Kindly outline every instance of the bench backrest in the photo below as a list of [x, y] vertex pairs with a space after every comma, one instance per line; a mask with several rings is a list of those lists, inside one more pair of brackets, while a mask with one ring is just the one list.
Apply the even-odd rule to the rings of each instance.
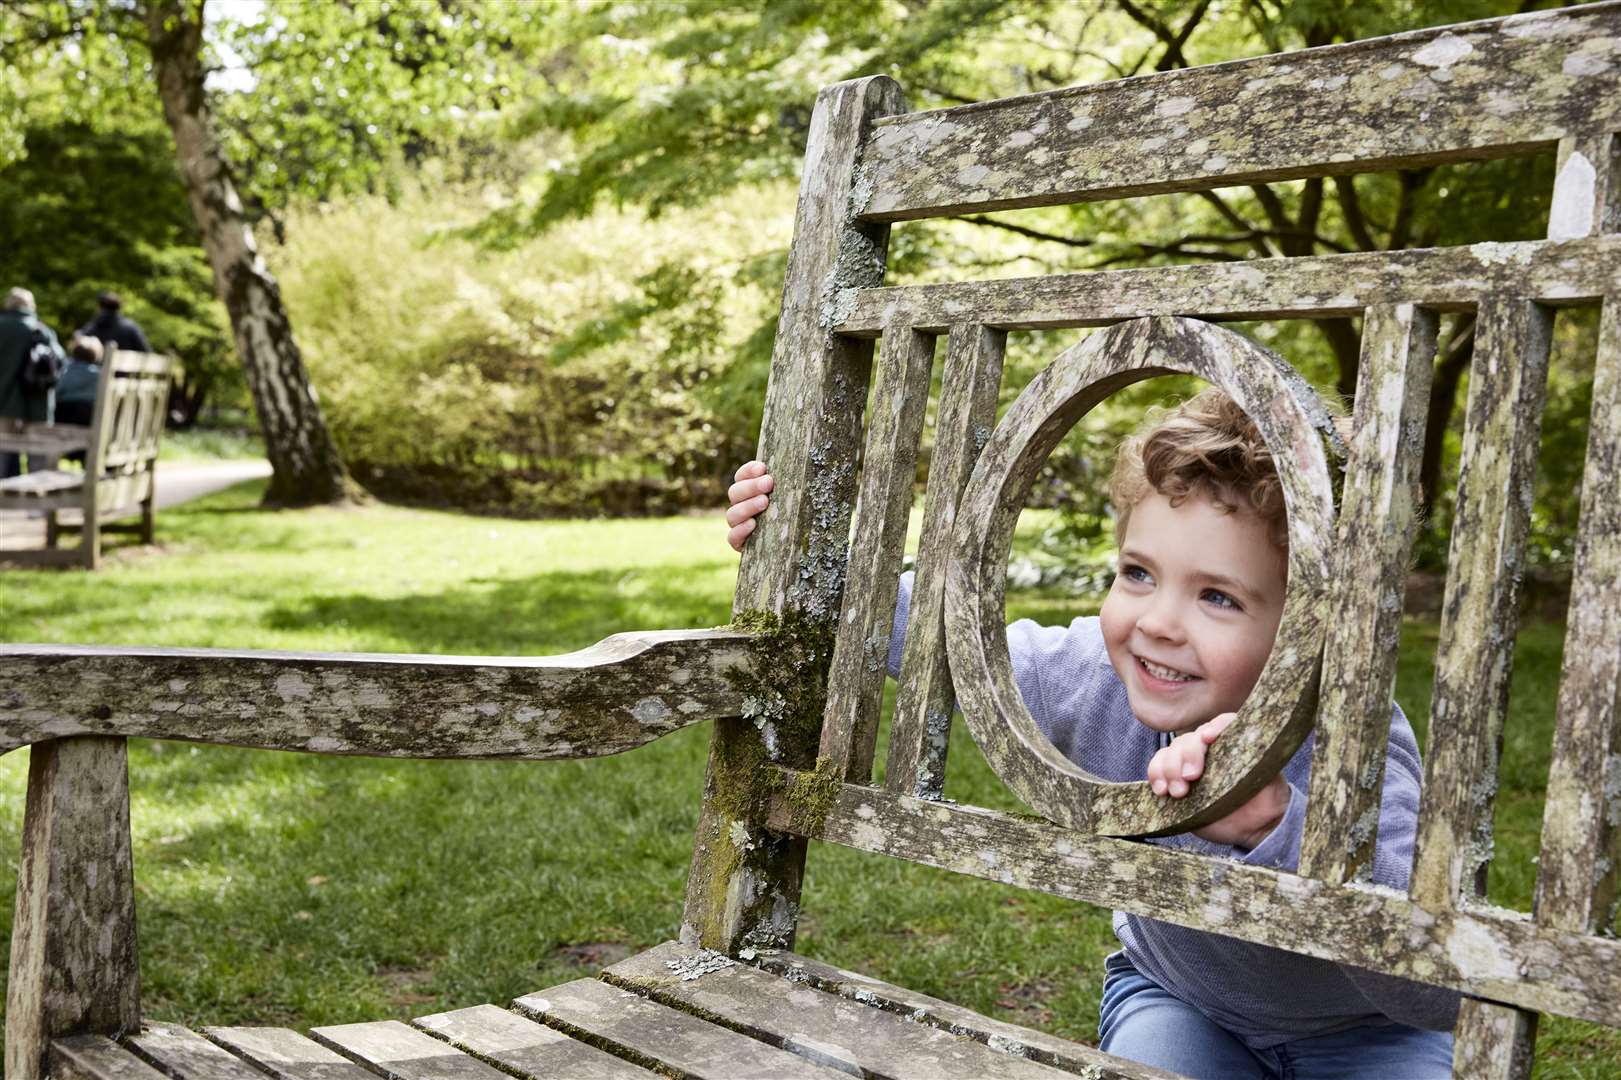
[[[806, 837], [827, 840], [1464, 991], [1457, 1056], [1463, 1072], [1528, 1064], [1537, 1011], [1614, 1024], [1621, 1013], [1621, 946], [1611, 934], [1621, 856], [1616, 761], [1621, 544], [1621, 249], [1616, 212], [1620, 4], [1598, 4], [916, 114], [882, 76], [824, 89], [813, 116], [759, 453], [778, 477], [776, 495], [744, 555], [735, 607], [741, 622], [770, 629], [753, 715], [718, 723], [688, 898], [686, 936], [723, 949], [791, 942]], [[1197, 373], [1236, 395], [1282, 461], [1293, 538], [1285, 626], [1259, 685], [1194, 796], [1163, 809], [1142, 784], [1103, 784], [1068, 763], [1040, 736], [1011, 683], [1001, 594], [1013, 524], [1038, 468], [1069, 425], [1113, 389], [1167, 370]], [[1547, 240], [898, 287], [882, 285], [889, 222], [1511, 156], [1558, 148]], [[1602, 303], [1598, 371], [1534, 919], [1489, 906], [1478, 873], [1490, 856], [1492, 815], [1554, 307]], [[1412, 883], [1405, 896], [1353, 882], [1372, 849], [1437, 322], [1446, 311], [1478, 316]], [[1241, 866], [1122, 839], [1186, 829], [1222, 814], [1276, 771], [1316, 725], [1308, 824], [1298, 874]], [[1212, 321], [1348, 316], [1364, 320], [1353, 443], [1337, 517], [1321, 440], [1322, 410], [1287, 365]], [[914, 595], [883, 788], [871, 778], [885, 657], [937, 338], [947, 341]], [[993, 769], [1050, 824], [939, 801], [951, 704], [955, 699]], [[1007, 331], [1108, 326], [1056, 360], [994, 425]]]
[[90, 475], [125, 474], [143, 471], [156, 459], [168, 403], [171, 361], [167, 355], [115, 350], [110, 350], [101, 367], [92, 419], [92, 440], [85, 464]]

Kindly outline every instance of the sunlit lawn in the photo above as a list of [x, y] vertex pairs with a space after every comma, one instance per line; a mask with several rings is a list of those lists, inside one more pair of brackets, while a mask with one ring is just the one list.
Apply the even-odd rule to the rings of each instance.
[[[132, 744], [131, 771], [143, 996], [147, 1016], [187, 1022], [313, 1025], [413, 1015], [511, 997], [580, 975], [584, 965], [675, 936], [708, 735], [695, 727], [615, 759], [554, 763], [399, 762], [268, 753], [144, 741]], [[727, 619], [735, 565], [715, 516], [606, 522], [522, 522], [382, 507], [269, 514], [256, 510], [257, 484], [160, 515], [161, 552], [122, 550], [98, 575], [0, 570], [0, 640], [475, 654], [547, 653], [574, 650], [620, 630], [719, 625]], [[1094, 1037], [1102, 957], [1114, 947], [1107, 911], [820, 844], [811, 852], [800, 951], [1012, 1020], [1088, 1041]], [[1538, 623], [1521, 634], [1491, 896], [1506, 906], [1529, 908], [1561, 637], [1560, 626]], [[1621, 1078], [1621, 1038], [1589, 1025], [1544, 1020], [1538, 1076]], [[27, 751], [0, 758], [0, 853], [13, 872], [0, 877], [0, 924], [9, 934]], [[1415, 621], [1405, 635], [1398, 698], [1422, 728], [1435, 626]], [[1012, 806], [958, 725], [947, 794], [964, 802]], [[1016, 594], [1008, 614], [1061, 622], [1086, 608], [1061, 597]]]

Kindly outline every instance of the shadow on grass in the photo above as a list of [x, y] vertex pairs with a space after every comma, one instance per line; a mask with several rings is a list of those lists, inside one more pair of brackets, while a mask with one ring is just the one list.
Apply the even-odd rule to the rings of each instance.
[[729, 617], [727, 599], [701, 578], [724, 567], [720, 561], [694, 564], [675, 574], [666, 568], [547, 572], [517, 579], [475, 579], [440, 592], [383, 598], [362, 593], [308, 598], [271, 608], [264, 619], [267, 628], [301, 631], [342, 626], [372, 636], [404, 639], [436, 652], [471, 654], [539, 654], [580, 649], [614, 633], [636, 630], [701, 628], [723, 624]]

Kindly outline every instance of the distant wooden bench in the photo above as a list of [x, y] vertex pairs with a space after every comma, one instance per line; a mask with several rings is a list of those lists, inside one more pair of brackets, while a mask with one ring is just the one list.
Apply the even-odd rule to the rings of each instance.
[[[1621, 942], [1611, 935], [1621, 855], [1621, 801], [1605, 763], [1621, 752], [1621, 630], [1621, 239], [1613, 234], [1621, 6], [1607, 3], [910, 115], [897, 85], [879, 76], [825, 88], [813, 115], [761, 440], [779, 486], [741, 565], [732, 627], [619, 636], [570, 656], [483, 658], [25, 645], [0, 647], [0, 752], [32, 744], [7, 1010], [7, 1076], [402, 1078], [593, 1076], [1157, 1077], [1159, 1072], [793, 954], [808, 840], [836, 843], [1461, 991], [1455, 1065], [1459, 1077], [1526, 1077], [1543, 1011], [1614, 1026], [1621, 1015]], [[502, 1006], [313, 1030], [178, 1027], [145, 1021], [139, 1006], [125, 738], [182, 739], [254, 748], [400, 757], [542, 759], [616, 754], [703, 719], [714, 727], [680, 940]], [[1199, 374], [1236, 395], [1281, 461], [1292, 536], [1284, 627], [1255, 691], [1188, 799], [1157, 801], [1143, 783], [1100, 783], [1041, 739], [1011, 680], [1001, 597], [1011, 534], [1037, 469], [1068, 426], [1114, 389], [1168, 370]], [[1548, 240], [896, 287], [882, 285], [890, 221], [1506, 156], [1557, 147], [1560, 157]], [[1477, 873], [1487, 859], [1553, 306], [1602, 303], [1593, 415], [1534, 916], [1493, 907]], [[1359, 885], [1376, 815], [1438, 311], [1479, 316], [1411, 887], [1405, 892]], [[1356, 428], [1336, 517], [1314, 397], [1288, 365], [1214, 321], [1353, 316], [1364, 320]], [[1263, 784], [1316, 727], [1308, 821], [1297, 873], [1240, 864], [1134, 840], [1196, 827]], [[916, 459], [939, 338], [946, 343], [913, 600], [883, 784], [873, 781], [881, 690]], [[958, 805], [940, 797], [954, 700], [990, 765], [1037, 816]], [[1007, 330], [1104, 326], [1039, 374], [998, 424], [996, 406]]]
[[[148, 544], [154, 540], [154, 490], [156, 461], [167, 409], [171, 360], [164, 355], [114, 350], [102, 362], [91, 423], [87, 425], [0, 422], [0, 451], [54, 457], [83, 452], [84, 472], [61, 468], [32, 472], [0, 482], [0, 509], [46, 512], [45, 548], [36, 550], [7, 550], [0, 558], [31, 564], [79, 564], [95, 570], [100, 562], [102, 532], [123, 530], [106, 523], [139, 514], [139, 524], [126, 527]], [[62, 530], [77, 527], [82, 535], [78, 548], [64, 549], [57, 547]], [[63, 510], [78, 511], [77, 522], [64, 522], [59, 515]]]

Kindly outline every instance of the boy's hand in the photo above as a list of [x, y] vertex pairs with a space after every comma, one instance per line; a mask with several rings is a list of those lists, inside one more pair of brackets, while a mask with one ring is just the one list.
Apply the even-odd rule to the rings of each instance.
[[756, 460], [747, 463], [740, 467], [735, 475], [735, 482], [728, 490], [730, 505], [725, 515], [729, 530], [726, 540], [734, 550], [741, 552], [747, 539], [756, 527], [755, 517], [769, 505], [767, 494], [774, 489], [774, 481], [763, 463]]
[[[1169, 746], [1156, 752], [1147, 769], [1147, 780], [1156, 795], [1182, 798], [1189, 792], [1191, 783], [1202, 777], [1207, 749], [1237, 716], [1234, 712], [1220, 714], [1189, 732], [1175, 738]], [[1215, 843], [1231, 844], [1248, 849], [1257, 846], [1277, 825], [1287, 808], [1290, 794], [1286, 782], [1279, 775], [1246, 803], [1222, 819], [1194, 831], [1196, 836]]]

